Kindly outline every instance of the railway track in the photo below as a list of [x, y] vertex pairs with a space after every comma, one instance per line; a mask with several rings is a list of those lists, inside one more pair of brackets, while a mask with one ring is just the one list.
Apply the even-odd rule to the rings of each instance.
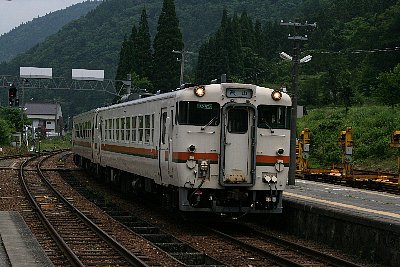
[[229, 224], [225, 223], [217, 227], [213, 226], [209, 226], [208, 229], [218, 235], [262, 256], [270, 259], [278, 265], [281, 266], [331, 266], [354, 267], [360, 267], [361, 265], [354, 263], [321, 251], [292, 242], [275, 235], [271, 235], [257, 230], [245, 225], [236, 223], [234, 224]]
[[[57, 243], [58, 249], [62, 251], [62, 256], [58, 252], [55, 261], [62, 266], [142, 266], [159, 265], [141, 259], [123, 246], [101, 229], [81, 211], [76, 208], [66, 198], [61, 195], [44, 175], [40, 168], [41, 165], [47, 157], [27, 159], [21, 166], [19, 176], [25, 192], [29, 199], [41, 222], [45, 225], [53, 240]], [[48, 238], [48, 234], [43, 233], [44, 239]]]
[[[82, 194], [89, 198], [104, 210], [107, 214], [112, 215], [114, 219], [119, 221], [137, 234], [150, 241], [156, 246], [169, 253], [173, 257], [177, 258], [186, 265], [207, 266], [207, 263], [213, 266], [217, 266], [219, 260], [221, 266], [243, 266], [244, 263], [247, 266], [353, 266], [361, 266], [342, 259], [329, 255], [329, 251], [325, 253], [295, 244], [291, 244], [287, 241], [282, 241], [278, 242], [276, 238], [270, 237], [255, 230], [246, 229], [241, 225], [239, 229], [234, 227], [230, 233], [226, 233], [226, 228], [224, 223], [222, 229], [216, 229], [210, 230], [197, 223], [190, 222], [189, 230], [169, 231], [167, 225], [171, 222], [164, 222], [160, 224], [164, 226], [163, 229], [147, 222], [127, 211], [117, 204], [105, 199], [99, 194], [93, 191], [79, 180], [74, 177], [74, 173], [68, 172], [62, 172], [63, 179], [64, 179]], [[234, 238], [242, 242], [237, 242], [232, 239], [232, 232], [240, 231], [241, 237], [235, 236]], [[205, 253], [218, 260], [211, 263], [210, 260], [204, 260]], [[186, 228], [187, 224], [182, 224], [182, 228]], [[205, 245], [197, 247], [200, 243], [205, 243]]]
[[218, 267], [226, 266], [225, 264], [215, 259], [185, 243], [179, 240], [179, 239], [146, 221], [122, 208], [102, 195], [91, 190], [81, 183], [75, 176], [68, 173], [62, 173], [63, 179], [69, 183], [75, 190], [101, 208], [104, 212], [123, 225], [128, 229], [138, 235], [150, 242], [156, 247], [163, 251], [178, 262], [185, 266], [201, 266], [205, 267], [209, 266]]
[[[363, 189], [383, 192], [400, 195], [400, 178], [392, 178], [389, 180], [382, 179], [352, 178], [347, 178], [339, 176], [329, 175], [326, 173], [320, 172], [322, 173], [307, 173], [300, 175], [295, 178], [301, 179], [319, 182], [328, 183]], [[356, 175], [355, 177], [366, 177], [371, 176], [375, 177], [382, 176], [382, 177], [389, 176], [394, 177], [394, 174], [373, 172], [359, 170], [355, 171]]]

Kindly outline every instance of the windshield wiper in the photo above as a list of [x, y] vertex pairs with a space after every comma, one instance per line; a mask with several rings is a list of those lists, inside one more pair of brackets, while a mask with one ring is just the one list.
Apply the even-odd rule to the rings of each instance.
[[260, 123], [262, 124], [260, 125], [266, 125], [270, 131], [272, 133], [270, 134], [274, 133], [274, 131], [270, 125], [265, 121], [264, 121]]
[[205, 130], [205, 128], [213, 123], [218, 117], [219, 116], [216, 116], [214, 117], [205, 125], [201, 127], [201, 130]]

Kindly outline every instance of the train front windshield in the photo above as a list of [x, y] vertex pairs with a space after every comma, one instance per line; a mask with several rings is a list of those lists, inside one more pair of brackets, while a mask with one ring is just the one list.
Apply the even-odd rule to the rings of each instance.
[[220, 106], [218, 103], [212, 102], [185, 101], [184, 101], [180, 101], [178, 105], [178, 123], [182, 125], [191, 125], [204, 126], [206, 125], [211, 126], [215, 126], [219, 125], [220, 117]]
[[277, 106], [263, 105], [259, 105], [257, 109], [258, 109], [258, 127], [261, 128], [266, 128], [285, 129], [289, 129], [290, 127], [290, 113], [291, 115], [290, 108], [292, 107], [284, 106]]

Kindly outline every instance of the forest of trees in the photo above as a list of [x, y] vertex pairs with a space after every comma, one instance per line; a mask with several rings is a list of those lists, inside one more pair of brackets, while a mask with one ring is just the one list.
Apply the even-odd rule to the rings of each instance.
[[[311, 22], [317, 21], [318, 28], [314, 31], [301, 33], [308, 35], [309, 41], [304, 44], [302, 56], [309, 54], [313, 56], [313, 60], [307, 64], [301, 65], [299, 95], [300, 104], [312, 107], [320, 107], [328, 105], [335, 106], [339, 105], [347, 107], [367, 103], [379, 103], [393, 105], [400, 103], [400, 60], [399, 35], [395, 33], [400, 31], [400, 1], [388, 1], [383, 4], [377, 1], [353, 1], [360, 5], [349, 5], [347, 10], [343, 8], [344, 3], [333, 2], [329, 5], [327, 0], [326, 6], [314, 11]], [[290, 90], [291, 80], [291, 63], [285, 63], [279, 60], [278, 55], [281, 50], [289, 54], [292, 52], [292, 43], [287, 38], [289, 32], [277, 22], [262, 25], [260, 21], [252, 18], [245, 12], [228, 16], [226, 10], [222, 17], [220, 27], [216, 33], [200, 47], [196, 72], [196, 80], [205, 83], [225, 72], [234, 81], [274, 86], [279, 88], [281, 84], [287, 84]], [[321, 24], [326, 25], [333, 16], [328, 14], [339, 14], [337, 20], [331, 22], [329, 30], [322, 28]], [[318, 7], [315, 3], [323, 1], [306, 1], [310, 7]], [[353, 17], [360, 14], [364, 9], [363, 17]], [[346, 14], [354, 8], [354, 15]]]
[[[348, 106], [369, 103], [382, 103], [392, 105], [399, 103], [399, 72], [400, 52], [398, 47], [400, 35], [400, 0], [381, 1], [375, 0], [306, 0], [302, 1], [288, 0], [221, 1], [205, 0], [176, 0], [176, 15], [183, 42], [169, 47], [164, 51], [184, 49], [199, 54], [188, 56], [185, 72], [185, 82], [206, 83], [224, 73], [233, 81], [278, 87], [285, 83], [290, 91], [291, 77], [291, 63], [283, 62], [279, 57], [280, 52], [292, 53], [292, 42], [286, 38], [291, 29], [279, 25], [280, 18], [286, 21], [296, 18], [301, 22], [317, 22], [317, 28], [313, 31], [303, 33], [309, 35], [309, 41], [302, 43], [302, 56], [309, 54], [313, 56], [312, 62], [300, 65], [299, 103], [311, 107], [334, 105]], [[70, 76], [71, 68], [104, 69], [107, 78], [125, 78], [128, 73], [119, 60], [121, 58], [136, 65], [136, 69], [130, 68], [136, 86], [157, 90], [169, 90], [179, 85], [179, 72], [175, 72], [179, 55], [171, 53], [167, 56], [175, 76], [163, 81], [152, 75], [161, 71], [150, 68], [163, 66], [155, 60], [167, 60], [157, 56], [159, 50], [156, 37], [161, 19], [162, 0], [111, 0], [105, 1], [87, 15], [67, 25], [59, 32], [10, 62], [0, 64], [0, 74], [18, 75], [20, 66], [52, 67], [54, 76]], [[99, 93], [87, 94], [32, 90], [26, 92], [26, 98], [57, 100], [62, 103], [64, 112], [70, 116], [89, 109], [110, 103], [114, 96]], [[124, 55], [120, 47], [129, 45], [136, 38], [136, 54]], [[72, 104], [85, 98], [85, 105], [79, 106]], [[143, 20], [143, 9], [148, 20]]]
[[96, 8], [102, 1], [86, 1], [74, 5], [68, 8], [53, 12], [42, 17], [35, 18], [31, 21], [23, 23], [11, 31], [0, 36], [0, 62], [4, 61], [8, 61], [17, 55], [26, 51], [35, 45], [45, 40], [49, 36], [59, 31], [64, 25], [85, 15], [90, 11]]
[[152, 91], [155, 87], [162, 92], [166, 92], [179, 87], [179, 77], [180, 65], [172, 51], [177, 50], [179, 51], [183, 49], [183, 38], [179, 26], [179, 21], [176, 15], [174, 0], [165, 0], [162, 9], [158, 22], [157, 31], [152, 47], [148, 23], [146, 9], [143, 9], [140, 20], [138, 30], [134, 24], [130, 37], [124, 39], [122, 44], [116, 78], [118, 80], [125, 79], [127, 73], [132, 75], [134, 87], [148, 89]]

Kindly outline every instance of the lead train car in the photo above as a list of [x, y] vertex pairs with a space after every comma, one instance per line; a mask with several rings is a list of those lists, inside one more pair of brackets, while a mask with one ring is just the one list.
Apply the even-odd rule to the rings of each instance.
[[74, 117], [73, 148], [75, 162], [84, 167], [94, 170], [110, 182], [118, 184], [124, 192], [148, 192], [162, 197], [163, 203], [177, 207], [182, 211], [194, 211], [226, 213], [277, 213], [282, 211], [282, 195], [288, 176], [290, 133], [289, 126], [291, 100], [287, 94], [270, 89], [248, 84], [224, 83], [192, 87], [93, 110]]

